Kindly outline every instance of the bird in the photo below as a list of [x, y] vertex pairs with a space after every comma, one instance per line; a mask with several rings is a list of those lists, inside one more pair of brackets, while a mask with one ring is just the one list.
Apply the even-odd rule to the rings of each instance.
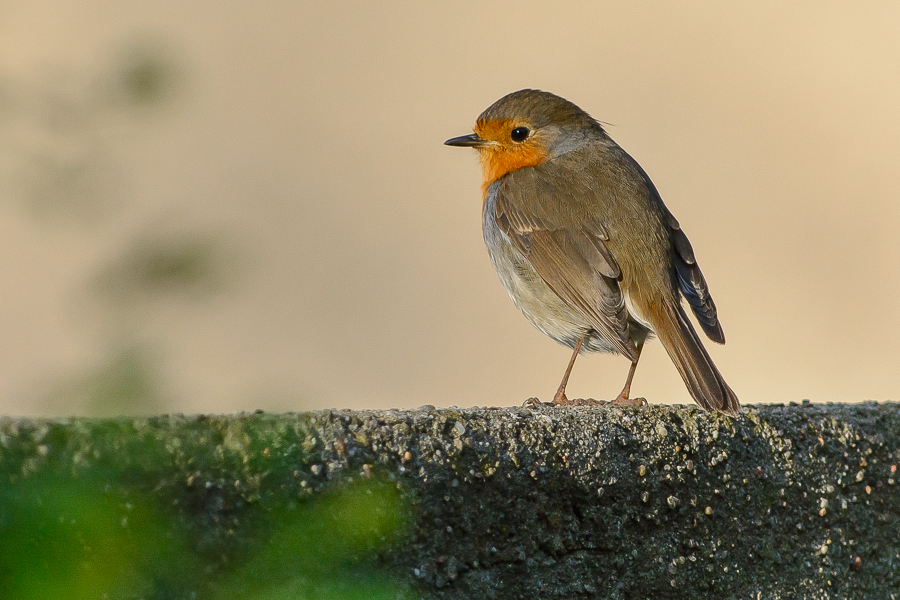
[[587, 352], [618, 353], [632, 361], [624, 387], [611, 404], [631, 406], [647, 404], [643, 398], [631, 398], [631, 386], [643, 346], [653, 335], [659, 338], [695, 402], [705, 410], [735, 415], [741, 410], [738, 398], [717, 369], [686, 313], [682, 300], [686, 301], [704, 334], [716, 344], [726, 341], [708, 285], [698, 265], [691, 243], [642, 167], [609, 136], [601, 123], [570, 101], [546, 91], [526, 88], [503, 96], [480, 114], [471, 134], [447, 139], [444, 145], [477, 149], [482, 170], [482, 233], [493, 266], [514, 304], [537, 329], [573, 351], [552, 405], [606, 404], [592, 400], [568, 400], [565, 389], [577, 355]]

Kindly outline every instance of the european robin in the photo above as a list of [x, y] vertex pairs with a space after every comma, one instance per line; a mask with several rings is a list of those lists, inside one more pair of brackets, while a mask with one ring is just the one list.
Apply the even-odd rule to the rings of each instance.
[[446, 140], [445, 145], [476, 148], [483, 171], [483, 236], [493, 265], [514, 303], [533, 325], [559, 343], [574, 350], [552, 404], [596, 404], [589, 400], [568, 401], [564, 391], [576, 356], [583, 352], [611, 352], [624, 355], [632, 362], [624, 387], [613, 404], [643, 404], [643, 399], [630, 399], [630, 388], [643, 345], [654, 335], [658, 336], [696, 402], [706, 410], [738, 414], [740, 401], [717, 370], [681, 304], [684, 297], [707, 337], [720, 344], [726, 342], [716, 308], [689, 241], [642, 167], [608, 136], [602, 125], [573, 103], [548, 92], [524, 89], [507, 95], [486, 109], [478, 118], [472, 134]]

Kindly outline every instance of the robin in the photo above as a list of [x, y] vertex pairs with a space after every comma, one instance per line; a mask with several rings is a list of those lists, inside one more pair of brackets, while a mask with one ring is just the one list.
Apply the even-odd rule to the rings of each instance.
[[613, 404], [640, 405], [647, 401], [630, 398], [631, 384], [644, 343], [654, 335], [658, 336], [682, 377], [693, 399], [706, 410], [738, 414], [739, 400], [718, 371], [687, 316], [681, 300], [686, 299], [708, 339], [724, 345], [725, 339], [715, 306], [688, 239], [664, 203], [652, 182], [638, 163], [609, 137], [599, 122], [571, 102], [548, 92], [526, 89], [506, 95], [484, 111], [478, 118], [472, 134], [446, 140], [445, 145], [477, 149], [483, 172], [483, 235], [492, 263], [514, 303], [536, 328], [574, 351], [553, 400], [554, 405], [599, 404], [591, 400], [569, 400], [564, 391], [576, 357], [583, 352], [620, 353], [632, 361], [625, 385]]

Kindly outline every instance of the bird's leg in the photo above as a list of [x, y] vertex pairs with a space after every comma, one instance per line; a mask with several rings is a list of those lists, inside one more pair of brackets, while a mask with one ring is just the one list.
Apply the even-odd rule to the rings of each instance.
[[570, 403], [565, 394], [565, 389], [572, 369], [576, 358], [580, 351], [583, 342], [588, 333], [585, 333], [578, 341], [575, 346], [574, 350], [562, 380], [552, 402], [553, 405], [568, 405]]
[[643, 346], [643, 342], [636, 344], [635, 355], [630, 368], [624, 388], [617, 397], [610, 404], [632, 406], [641, 406], [647, 403], [645, 399], [641, 398], [632, 399], [629, 397], [632, 380], [636, 370]]

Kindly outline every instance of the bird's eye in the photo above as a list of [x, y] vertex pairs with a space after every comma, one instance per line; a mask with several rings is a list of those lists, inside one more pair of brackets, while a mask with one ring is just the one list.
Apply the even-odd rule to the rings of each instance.
[[528, 136], [530, 132], [527, 127], [517, 127], [512, 130], [510, 135], [512, 140], [516, 142], [521, 142], [525, 140]]

